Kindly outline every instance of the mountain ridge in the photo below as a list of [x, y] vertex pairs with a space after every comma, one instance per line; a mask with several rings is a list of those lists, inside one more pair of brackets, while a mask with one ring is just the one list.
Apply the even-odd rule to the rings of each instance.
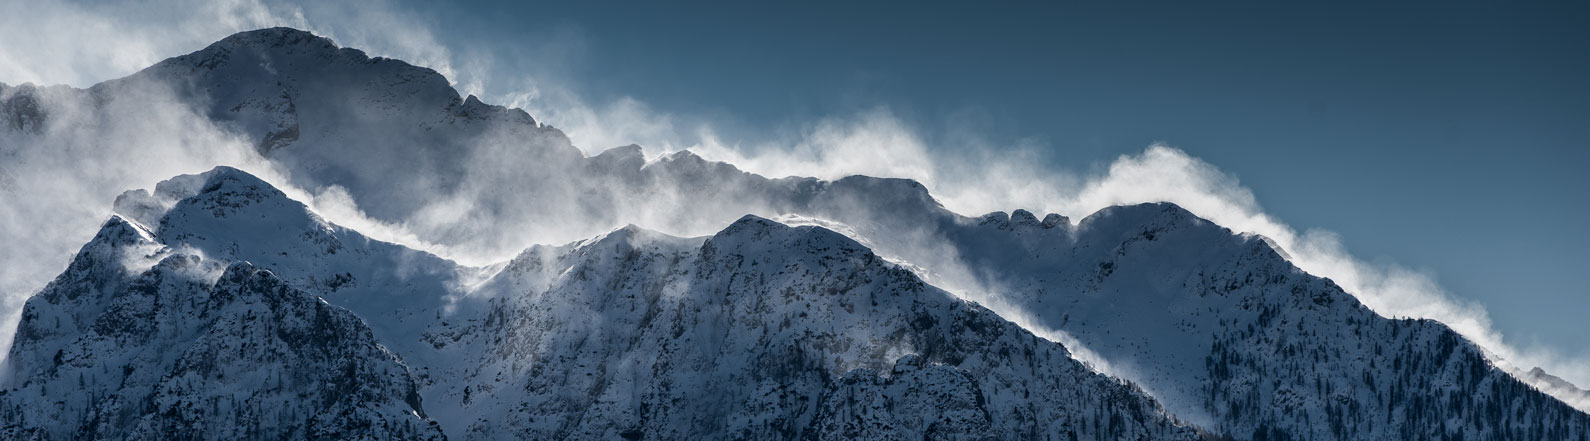
[[[1151, 398], [1127, 384], [1097, 374], [1071, 359], [1065, 348], [1032, 335], [988, 311], [921, 282], [909, 272], [885, 262], [856, 241], [820, 227], [791, 227], [748, 214], [710, 238], [674, 238], [632, 226], [562, 247], [532, 247], [471, 289], [458, 282], [476, 269], [421, 273], [385, 264], [383, 255], [413, 253], [388, 244], [357, 240], [357, 233], [327, 224], [262, 181], [236, 169], [221, 168], [197, 178], [177, 178], [156, 193], [198, 188], [168, 208], [152, 232], [115, 217], [105, 231], [130, 231], [156, 254], [175, 255], [161, 261], [226, 266], [216, 287], [265, 261], [269, 281], [318, 296], [317, 305], [350, 309], [413, 380], [413, 393], [394, 392], [371, 399], [411, 404], [419, 421], [433, 421], [453, 439], [628, 437], [630, 433], [663, 438], [893, 439], [934, 433], [945, 439], [980, 439], [993, 432], [1003, 437], [1078, 436], [1084, 439], [1195, 439], [1195, 431], [1165, 416]], [[50, 377], [48, 368], [23, 360], [47, 358], [29, 336], [14, 347], [16, 378], [37, 378], [52, 390], [71, 380]], [[123, 272], [125, 255], [111, 252], [107, 261], [80, 260], [75, 267]], [[23, 392], [0, 393], [0, 408], [22, 409]], [[79, 359], [121, 359], [118, 350], [102, 348]], [[24, 329], [37, 329], [44, 317], [25, 315]], [[412, 294], [433, 298], [430, 306], [414, 306]], [[194, 290], [156, 289], [156, 295], [180, 295]], [[429, 286], [404, 295], [400, 286]], [[108, 404], [88, 396], [95, 410]], [[95, 439], [121, 439], [113, 432]], [[175, 315], [162, 322], [185, 323]]]
[[[478, 215], [492, 223], [531, 227], [574, 219], [584, 233], [640, 216], [682, 232], [733, 225], [747, 213], [808, 216], [843, 225], [847, 234], [892, 259], [911, 264], [931, 283], [996, 292], [1034, 317], [1036, 324], [1064, 332], [1143, 385], [1178, 414], [1217, 432], [1255, 438], [1305, 432], [1316, 437], [1484, 436], [1521, 439], [1549, 431], [1554, 418], [1532, 417], [1499, 430], [1475, 418], [1496, 412], [1483, 394], [1439, 395], [1476, 377], [1497, 396], [1522, 397], [1509, 408], [1565, 415], [1557, 423], [1583, 421], [1488, 373], [1474, 350], [1438, 324], [1378, 318], [1340, 288], [1297, 271], [1271, 242], [1237, 235], [1170, 204], [1106, 208], [1073, 224], [1060, 214], [1037, 215], [1023, 210], [970, 217], [945, 210], [919, 182], [855, 176], [831, 181], [794, 177], [767, 179], [684, 151], [648, 161], [637, 146], [617, 147], [586, 158], [557, 129], [460, 95], [432, 70], [375, 58], [301, 31], [265, 30], [177, 58], [113, 84], [90, 88], [93, 99], [111, 99], [142, 82], [170, 82], [216, 123], [248, 135], [262, 154], [289, 167], [292, 182], [310, 190], [340, 184], [376, 219], [410, 225], [444, 242], [491, 240], [514, 244], [526, 236], [460, 221]], [[427, 308], [481, 311], [507, 307], [453, 288], [488, 277], [493, 268], [461, 268], [434, 255], [399, 253], [379, 266], [418, 268], [425, 286], [394, 291], [417, 299], [429, 291], [453, 294], [407, 310], [394, 309], [372, 293], [376, 286], [402, 287], [402, 277], [378, 278], [324, 270], [348, 263], [368, 238], [313, 218], [295, 224], [261, 223], [259, 231], [279, 233], [270, 241], [232, 241], [214, 216], [253, 196], [244, 181], [234, 188], [237, 198], [211, 198], [184, 206], [185, 229], [215, 226], [212, 230], [165, 233], [164, 218], [176, 203], [205, 189], [175, 181], [162, 191], [123, 194], [116, 207], [167, 241], [182, 242], [223, 259], [245, 258], [273, 268], [290, 283], [328, 292], [353, 309], [386, 307], [386, 315], [420, 323]], [[0, 121], [17, 121], [12, 130], [45, 129], [51, 122], [48, 94], [72, 94], [69, 88], [1, 88]], [[419, 326], [374, 324], [380, 341], [434, 346], [466, 337], [460, 324], [446, 321]], [[1400, 372], [1405, 361], [1434, 370], [1401, 372], [1395, 380], [1349, 378], [1364, 367], [1320, 354], [1346, 351]], [[1422, 413], [1444, 399], [1472, 427], [1434, 424]], [[1439, 350], [1381, 344], [1359, 334], [1370, 328], [1391, 339], [1413, 334]], [[294, 85], [323, 64], [350, 70], [333, 72], [318, 94]], [[1352, 426], [1337, 420], [1370, 421], [1369, 402], [1383, 409], [1403, 409], [1396, 419]], [[541, 255], [561, 248], [514, 249], [520, 265], [549, 265]], [[316, 126], [317, 115], [353, 115], [375, 122]], [[1172, 308], [1147, 302], [1125, 309], [1111, 301], [1135, 297], [1173, 301]], [[428, 213], [462, 206], [461, 214], [426, 228]], [[414, 201], [431, 197], [450, 200], [458, 196], [469, 204], [429, 206]], [[1297, 365], [1304, 358], [1336, 362], [1334, 371]], [[1244, 381], [1250, 396], [1221, 392], [1229, 381]], [[272, 38], [291, 41], [306, 50], [273, 51]], [[422, 126], [421, 142], [389, 143]], [[1159, 332], [1126, 329], [1111, 323], [1146, 323]], [[1414, 381], [1435, 372], [1451, 384]], [[523, 153], [529, 160], [494, 164]], [[413, 178], [385, 186], [397, 174]], [[213, 75], [217, 70], [241, 72], [238, 76]], [[892, 372], [895, 367], [879, 365], [867, 369]], [[1264, 384], [1283, 378], [1295, 384]]]

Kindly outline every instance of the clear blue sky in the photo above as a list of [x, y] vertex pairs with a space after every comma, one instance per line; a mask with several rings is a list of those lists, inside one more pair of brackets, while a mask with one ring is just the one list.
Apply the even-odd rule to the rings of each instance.
[[[1590, 203], [1590, 8], [1586, 3], [1448, 2], [1382, 4], [1331, 2], [1036, 4], [1030, 5], [801, 3], [800, 7], [753, 4], [553, 3], [479, 2], [463, 7], [412, 6], [430, 13], [448, 46], [503, 54], [494, 68], [502, 72], [555, 70], [593, 102], [629, 95], [665, 112], [704, 116], [743, 134], [883, 105], [920, 127], [974, 115], [981, 134], [999, 142], [1035, 137], [1051, 147], [1055, 169], [1082, 170], [1163, 140], [1240, 178], [1271, 214], [1296, 227], [1338, 231], [1353, 254], [1429, 270], [1454, 296], [1481, 301], [1509, 340], [1526, 344], [1535, 339], [1578, 356], [1590, 355], [1590, 234], [1585, 229]], [[563, 48], [554, 59], [524, 59], [513, 55], [539, 43]]]

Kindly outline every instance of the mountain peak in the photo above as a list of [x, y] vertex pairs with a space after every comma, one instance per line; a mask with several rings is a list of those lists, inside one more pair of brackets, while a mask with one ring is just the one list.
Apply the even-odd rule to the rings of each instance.
[[[288, 57], [301, 57], [307, 55], [315, 59], [333, 59], [340, 51], [361, 62], [369, 58], [360, 50], [340, 48], [331, 39], [293, 28], [275, 27], [236, 33], [195, 52], [167, 59], [151, 68], [157, 71], [172, 69], [179, 73], [191, 73], [195, 71], [227, 71], [227, 76], [238, 77], [239, 70], [264, 70], [274, 74], [280, 69], [276, 60]], [[116, 83], [118, 79], [106, 83]]]
[[121, 216], [114, 214], [103, 223], [92, 242], [120, 244], [129, 244], [136, 243], [140, 240], [150, 240], [148, 232]]
[[765, 237], [769, 235], [780, 233], [795, 228], [757, 215], [749, 214], [743, 216], [715, 235], [713, 239], [728, 238], [743, 236]]
[[823, 227], [811, 225], [791, 226], [755, 215], [745, 215], [706, 241], [710, 249], [733, 252], [748, 253], [770, 249], [801, 250], [811, 250], [810, 256], [820, 258], [847, 255], [871, 254], [871, 250], [855, 240]]
[[209, 171], [197, 174], [179, 175], [157, 183], [153, 192], [142, 189], [131, 190], [124, 192], [115, 199], [113, 205], [114, 212], [151, 229], [158, 229], [162, 218], [178, 202], [206, 191], [216, 191], [227, 181], [238, 183], [251, 183], [255, 186], [269, 186], [246, 172], [225, 166], [219, 166]]
[[[180, 177], [164, 191], [157, 190], [157, 195], [134, 193], [125, 199], [142, 202], [142, 217], [158, 219], [157, 238], [167, 245], [185, 244], [229, 256], [238, 253], [246, 254], [292, 246], [307, 247], [301, 250], [295, 248], [300, 257], [323, 254], [334, 254], [342, 248], [337, 236], [338, 228], [316, 215], [304, 204], [289, 197], [266, 181], [244, 171], [229, 167], [219, 167], [203, 174]], [[236, 231], [248, 231], [248, 235], [236, 235]]]
[[245, 171], [228, 166], [218, 166], [200, 175], [204, 177], [203, 186], [199, 189], [198, 194], [213, 193], [221, 191], [239, 191], [262, 192], [285, 197], [285, 195], [269, 183]]
[[1069, 223], [1067, 217], [1053, 213], [1048, 214], [1041, 220], [1033, 213], [1024, 209], [1016, 209], [1008, 213], [1000, 211], [991, 212], [976, 218], [976, 225], [983, 226], [988, 226], [1002, 230], [1018, 230], [1049, 229]]
[[599, 153], [593, 157], [600, 160], [629, 162], [638, 160], [644, 162], [644, 156], [643, 148], [637, 144], [628, 144], [630, 145], [610, 148]]
[[1202, 225], [1218, 229], [1222, 228], [1201, 218], [1176, 204], [1168, 202], [1156, 202], [1131, 205], [1122, 205], [1103, 208], [1084, 218], [1079, 224], [1080, 229], [1123, 229], [1154, 231], [1167, 231]]
[[696, 240], [676, 237], [646, 229], [633, 224], [628, 224], [607, 233], [579, 243], [578, 247], [589, 248], [607, 248], [628, 249], [647, 248], [660, 242], [669, 243], [682, 243]]
[[1052, 228], [1060, 225], [1069, 223], [1069, 218], [1066, 217], [1057, 213], [1050, 213], [1045, 216], [1041, 222], [1041, 225], [1045, 228]]
[[1524, 375], [1526, 380], [1537, 388], [1546, 389], [1553, 389], [1559, 393], [1559, 397], [1566, 395], [1565, 401], [1581, 406], [1590, 403], [1590, 391], [1582, 389], [1570, 382], [1547, 372], [1539, 367], [1534, 367]]
[[212, 44], [209, 48], [223, 48], [234, 49], [246, 47], [261, 50], [277, 50], [286, 49], [294, 51], [300, 50], [313, 51], [335, 51], [339, 49], [335, 42], [328, 38], [316, 35], [311, 32], [288, 27], [273, 27], [239, 32]]
[[183, 205], [198, 206], [217, 218], [223, 218], [246, 209], [250, 206], [274, 200], [278, 205], [297, 206], [307, 214], [307, 209], [297, 202], [290, 199], [276, 187], [245, 171], [227, 166], [219, 166], [209, 171], [193, 175], [181, 175], [159, 183], [152, 194], [144, 190], [125, 191], [114, 203], [115, 211], [147, 226], [164, 229], [165, 217], [176, 208]]

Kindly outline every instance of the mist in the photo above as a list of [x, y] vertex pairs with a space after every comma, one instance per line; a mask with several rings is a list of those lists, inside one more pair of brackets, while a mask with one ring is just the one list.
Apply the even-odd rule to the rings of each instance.
[[157, 86], [133, 91], [134, 96], [111, 101], [103, 107], [93, 105], [88, 97], [66, 88], [46, 89], [39, 109], [52, 116], [37, 134], [15, 131], [0, 131], [0, 176], [5, 184], [0, 190], [0, 240], [7, 244], [0, 262], [6, 273], [0, 279], [0, 311], [0, 338], [9, 344], [23, 301], [64, 269], [70, 256], [97, 232], [99, 224], [108, 218], [110, 205], [115, 196], [128, 189], [146, 187], [173, 175], [205, 171], [217, 164], [231, 164], [259, 170], [262, 161], [233, 136], [210, 126]]

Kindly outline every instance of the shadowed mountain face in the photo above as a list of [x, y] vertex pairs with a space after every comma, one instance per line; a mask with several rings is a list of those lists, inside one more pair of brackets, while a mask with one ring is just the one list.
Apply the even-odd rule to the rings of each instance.
[[[1133, 392], [1093, 384], [1061, 350], [1041, 341], [1019, 344], [983, 333], [1029, 335], [1006, 324], [973, 324], [988, 311], [949, 300], [939, 291], [878, 260], [870, 250], [825, 230], [776, 227], [744, 213], [814, 217], [889, 258], [907, 263], [930, 284], [990, 294], [1040, 327], [1062, 331], [1116, 375], [1140, 385], [1174, 415], [1212, 433], [1243, 439], [1586, 439], [1587, 416], [1492, 367], [1480, 350], [1437, 322], [1380, 318], [1329, 281], [1301, 273], [1261, 239], [1234, 234], [1167, 203], [1109, 208], [1079, 221], [1018, 211], [971, 218], [946, 211], [917, 182], [866, 177], [768, 179], [682, 152], [648, 160], [635, 145], [586, 157], [558, 131], [519, 112], [460, 97], [435, 71], [362, 54], [299, 30], [269, 29], [240, 34], [134, 75], [85, 89], [0, 86], [0, 124], [16, 136], [49, 136], [51, 129], [116, 116], [79, 110], [167, 93], [285, 169], [291, 184], [314, 191], [340, 185], [373, 217], [405, 225], [430, 242], [506, 256], [538, 237], [591, 237], [631, 222], [670, 232], [709, 233], [734, 224], [712, 239], [678, 239], [630, 227], [563, 247], [533, 247], [504, 264], [472, 269], [327, 224], [258, 179], [231, 170], [173, 179], [148, 192], [130, 192], [118, 200], [117, 211], [150, 229], [157, 247], [198, 250], [218, 262], [247, 261], [360, 317], [412, 373], [427, 412], [452, 438], [621, 436], [798, 437], [996, 433], [1019, 439], [1030, 433], [1101, 438], [1172, 433]], [[1055, 391], [1033, 391], [1032, 380], [1057, 375]], [[838, 322], [811, 322], [817, 311], [830, 311]], [[913, 299], [878, 303], [881, 292]], [[1523, 377], [1544, 388], [1549, 375]], [[720, 382], [747, 385], [724, 393]]]
[[[925, 283], [842, 235], [816, 227], [791, 227], [749, 215], [709, 238], [684, 239], [630, 227], [566, 246], [535, 246], [509, 262], [486, 268], [464, 267], [326, 223], [264, 182], [238, 170], [224, 169], [165, 182], [154, 192], [129, 192], [121, 201], [132, 220], [113, 218], [59, 280], [29, 303], [0, 394], [10, 433], [50, 438], [131, 439], [189, 434], [218, 423], [237, 430], [208, 436], [422, 438], [445, 431], [451, 439], [1181, 439], [1195, 439], [1192, 429], [1177, 424], [1140, 390], [1085, 368], [1062, 347]], [[35, 406], [49, 400], [64, 400], [65, 406]], [[154, 194], [181, 198], [162, 203]]]

